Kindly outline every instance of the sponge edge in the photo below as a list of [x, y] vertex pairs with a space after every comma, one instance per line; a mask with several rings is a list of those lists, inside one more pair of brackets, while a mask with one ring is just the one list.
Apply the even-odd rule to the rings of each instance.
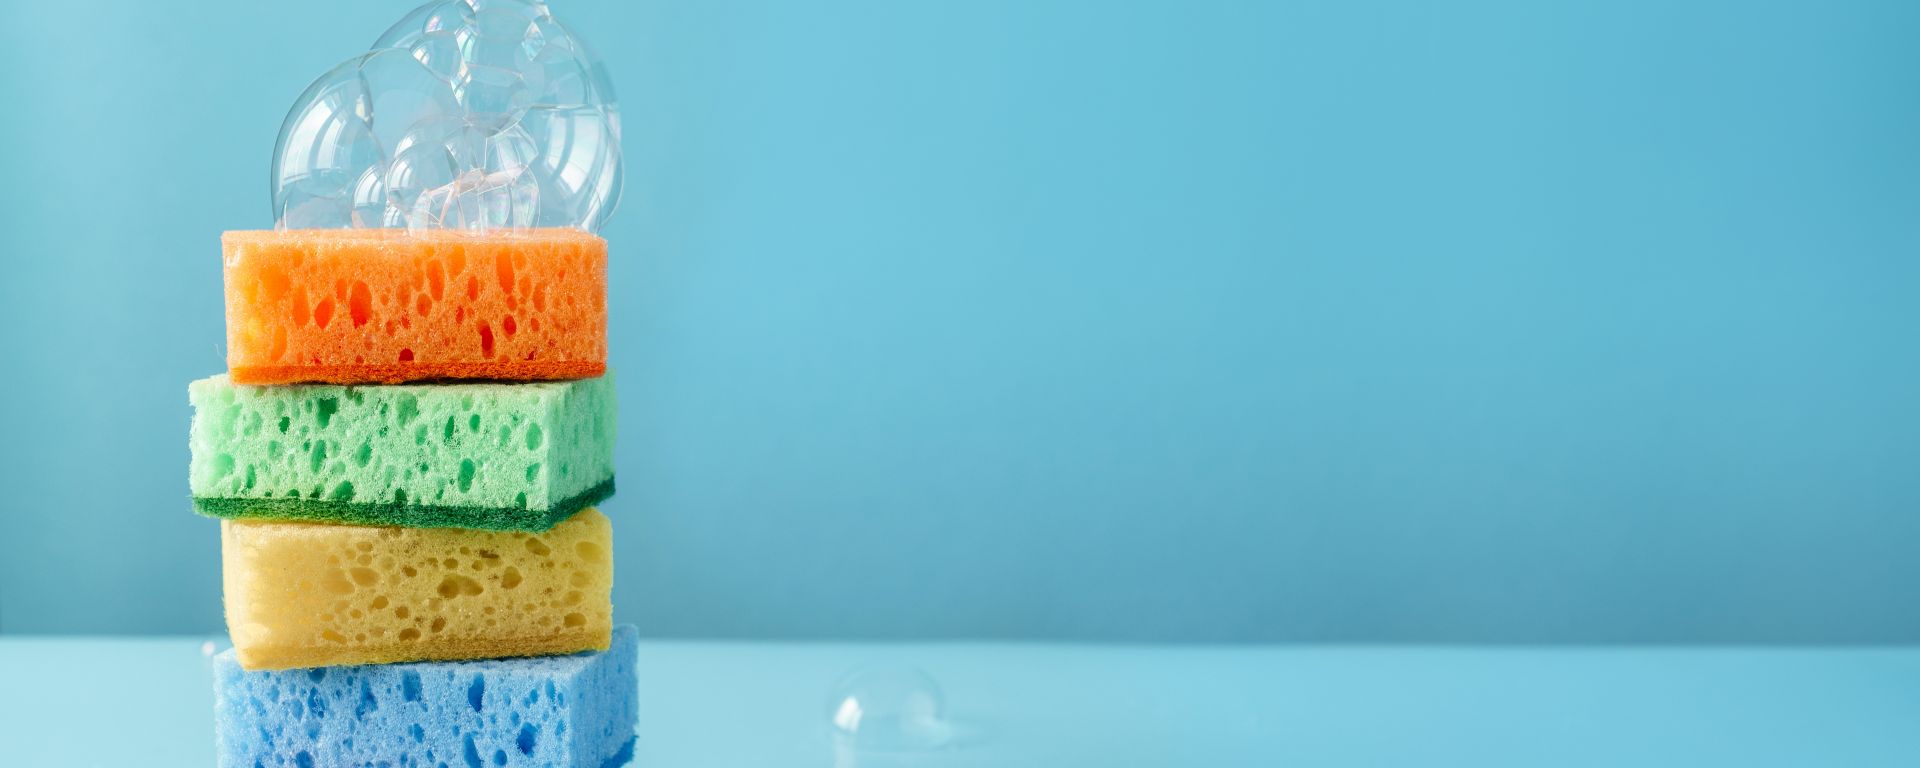
[[187, 389], [195, 411], [191, 432], [190, 486], [199, 511], [216, 516], [311, 520], [349, 524], [527, 530], [540, 531], [611, 494], [616, 414], [611, 378], [523, 384], [476, 383], [441, 385], [344, 386], [333, 385], [253, 386], [234, 384], [224, 375], [195, 381]]
[[305, 766], [620, 766], [632, 759], [637, 715], [636, 631], [630, 624], [614, 628], [608, 651], [550, 658], [382, 665], [291, 671], [244, 671], [231, 649], [214, 658], [218, 765], [235, 768], [301, 768]]
[[547, 655], [607, 648], [611, 623], [611, 523], [590, 507], [541, 534], [450, 529], [398, 528], [232, 520], [222, 521], [222, 555], [227, 621], [238, 663], [249, 670]]
[[573, 229], [531, 229], [470, 233], [444, 230], [418, 234], [389, 229], [229, 231], [222, 236], [229, 372], [237, 383], [394, 383], [440, 379], [546, 380], [592, 377], [604, 373], [606, 357], [605, 240]]

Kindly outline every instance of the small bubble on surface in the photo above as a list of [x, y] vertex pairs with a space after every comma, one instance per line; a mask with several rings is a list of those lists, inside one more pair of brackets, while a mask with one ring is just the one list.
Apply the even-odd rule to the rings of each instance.
[[943, 749], [953, 744], [954, 728], [947, 718], [945, 697], [936, 679], [917, 667], [890, 665], [871, 665], [852, 670], [833, 685], [828, 704], [829, 727], [837, 749], [872, 752], [911, 752]]

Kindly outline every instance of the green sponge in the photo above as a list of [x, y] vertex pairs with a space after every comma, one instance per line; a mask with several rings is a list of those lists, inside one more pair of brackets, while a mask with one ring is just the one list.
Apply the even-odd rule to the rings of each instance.
[[348, 524], [542, 531], [613, 493], [614, 392], [609, 377], [560, 382], [368, 386], [237, 386], [223, 374], [191, 383], [188, 395], [196, 410], [192, 425], [190, 483], [197, 510], [217, 517], [293, 519]]

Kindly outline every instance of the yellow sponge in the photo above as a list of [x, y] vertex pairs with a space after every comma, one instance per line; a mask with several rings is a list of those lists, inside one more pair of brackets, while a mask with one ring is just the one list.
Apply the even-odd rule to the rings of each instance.
[[544, 655], [607, 649], [611, 636], [611, 524], [597, 509], [587, 508], [543, 533], [433, 528], [393, 528], [243, 520], [222, 520], [225, 603], [229, 629], [240, 665], [247, 670]]

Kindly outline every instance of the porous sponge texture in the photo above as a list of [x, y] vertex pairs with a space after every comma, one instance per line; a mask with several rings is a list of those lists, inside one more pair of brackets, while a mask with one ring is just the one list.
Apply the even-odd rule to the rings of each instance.
[[637, 714], [636, 632], [630, 624], [615, 629], [606, 652], [547, 658], [381, 665], [286, 671], [244, 671], [231, 650], [215, 658], [217, 765], [235, 768], [307, 768], [313, 766], [388, 766], [392, 768], [585, 766], [604, 768], [626, 764], [632, 756]]
[[371, 527], [237, 520], [222, 520], [223, 577], [228, 628], [239, 663], [249, 670], [546, 655], [607, 648], [611, 621], [611, 525], [596, 509], [588, 508], [542, 534], [448, 529]]
[[534, 229], [470, 233], [448, 230], [409, 235], [405, 230], [343, 229], [339, 230], [229, 231], [223, 237], [229, 374], [238, 383], [389, 383], [441, 379], [547, 380], [598, 376], [606, 369], [605, 240], [573, 229]]
[[234, 384], [224, 375], [190, 383], [189, 399], [196, 408], [190, 435], [190, 485], [198, 510], [221, 517], [297, 519], [354, 524], [540, 531], [612, 493], [616, 395], [609, 377], [544, 383], [359, 386], [320, 385], [256, 386]]

